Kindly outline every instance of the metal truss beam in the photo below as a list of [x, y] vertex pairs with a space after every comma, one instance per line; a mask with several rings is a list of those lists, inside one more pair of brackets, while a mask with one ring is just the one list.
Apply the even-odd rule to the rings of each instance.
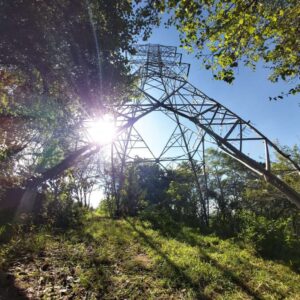
[[[182, 56], [175, 47], [148, 44], [136, 46], [136, 54], [130, 58], [132, 69], [138, 79], [137, 88], [139, 97], [133, 101], [129, 101], [121, 106], [113, 106], [109, 108], [115, 116], [120, 127], [132, 120], [132, 128], [127, 126], [125, 130], [112, 146], [123, 165], [138, 158], [129, 155], [138, 144], [142, 145], [151, 155], [140, 160], [143, 161], [160, 163], [164, 166], [166, 161], [173, 162], [184, 160], [190, 161], [192, 169], [196, 169], [194, 163], [198, 160], [205, 167], [204, 154], [201, 150], [201, 146], [207, 143], [219, 148], [263, 178], [287, 196], [291, 202], [300, 208], [300, 195], [271, 170], [271, 160], [277, 155], [284, 157], [299, 174], [300, 168], [296, 162], [250, 123], [244, 120], [220, 103], [206, 95], [187, 81], [190, 65], [182, 62]], [[161, 112], [174, 122], [174, 129], [164, 148], [159, 156], [155, 156], [139, 132], [134, 128], [133, 124], [153, 111]], [[175, 148], [181, 149], [183, 155], [174, 155]], [[205, 185], [199, 183], [199, 193], [205, 195], [205, 191], [200, 191]], [[203, 210], [207, 209], [204, 204]], [[206, 202], [202, 198], [202, 203]]]

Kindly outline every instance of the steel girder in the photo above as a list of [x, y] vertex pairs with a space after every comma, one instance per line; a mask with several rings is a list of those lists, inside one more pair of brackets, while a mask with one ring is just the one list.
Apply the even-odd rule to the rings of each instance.
[[[134, 149], [146, 149], [149, 155], [140, 159], [145, 162], [149, 161], [159, 163], [166, 167], [165, 162], [176, 162], [187, 159], [190, 163], [198, 182], [199, 174], [196, 170], [195, 163], [202, 165], [202, 175], [206, 176], [205, 171], [205, 144], [209, 143], [219, 148], [273, 185], [288, 197], [290, 201], [300, 208], [300, 195], [282, 180], [280, 175], [275, 175], [271, 169], [271, 160], [276, 155], [282, 155], [299, 174], [300, 168], [294, 161], [248, 121], [246, 121], [220, 103], [206, 95], [187, 81], [190, 65], [182, 62], [182, 57], [175, 47], [149, 44], [147, 45], [136, 45], [136, 54], [129, 58], [132, 68], [137, 80], [137, 91], [134, 100], [130, 100], [120, 106], [112, 106], [111, 111], [115, 117], [119, 128], [125, 127], [120, 132], [118, 139], [113, 142], [112, 147], [114, 155], [114, 162], [118, 161], [122, 166], [122, 171], [126, 163], [136, 160], [137, 156], [131, 155]], [[175, 128], [160, 155], [154, 155], [140, 133], [135, 127], [136, 122], [154, 111], [160, 112], [174, 122]], [[199, 182], [198, 186], [202, 203], [205, 203], [206, 193], [203, 189], [205, 184]], [[181, 149], [181, 154], [174, 154], [176, 147]], [[202, 207], [202, 211], [208, 210], [208, 205]]]

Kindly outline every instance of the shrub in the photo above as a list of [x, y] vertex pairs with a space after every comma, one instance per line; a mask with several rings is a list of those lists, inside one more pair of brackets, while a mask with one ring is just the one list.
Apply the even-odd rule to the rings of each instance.
[[290, 218], [267, 219], [265, 216], [261, 216], [249, 211], [240, 211], [236, 217], [238, 219], [239, 229], [238, 237], [245, 242], [253, 244], [258, 253], [269, 258], [274, 258], [283, 259], [288, 257], [292, 257], [298, 253], [300, 256], [300, 243], [292, 229]]

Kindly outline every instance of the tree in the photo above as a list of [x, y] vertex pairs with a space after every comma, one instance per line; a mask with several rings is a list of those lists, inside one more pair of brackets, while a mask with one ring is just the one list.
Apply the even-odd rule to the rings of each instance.
[[[169, 18], [167, 24], [176, 26], [179, 31], [182, 46], [190, 52], [194, 51], [204, 67], [212, 70], [214, 78], [231, 83], [235, 78], [235, 74], [240, 64], [254, 68], [261, 60], [272, 72], [269, 78], [272, 82], [276, 82], [280, 79], [293, 82], [300, 76], [300, 32], [299, 28], [300, 16], [300, 5], [298, 0], [279, 0], [275, 1], [263, 0], [230, 0], [226, 1], [208, 0], [166, 0], [162, 1], [154, 0], [148, 2], [154, 11], [168, 13]], [[289, 90], [288, 94], [294, 94], [300, 91], [300, 85], [294, 83], [294, 87]], [[283, 98], [282, 94], [278, 98]]]
[[135, 164], [130, 164], [132, 165], [128, 165], [125, 171], [125, 177], [124, 184], [121, 190], [121, 213], [124, 215], [135, 216], [141, 209], [143, 205], [145, 193], [141, 186], [139, 181], [140, 177], [139, 170]]
[[[249, 180], [243, 194], [243, 209], [250, 210], [256, 214], [261, 215], [271, 220], [277, 220], [281, 218], [286, 219], [290, 219], [293, 232], [299, 236], [300, 234], [300, 214], [298, 209], [292, 205], [284, 195], [280, 193], [271, 185], [261, 180]], [[292, 167], [288, 161], [279, 156], [278, 156], [271, 166], [273, 172], [278, 174], [280, 177], [297, 191], [300, 191], [300, 185], [299, 174]], [[300, 163], [300, 151], [299, 146], [295, 145], [294, 147], [282, 147], [285, 152], [293, 158], [296, 162]]]
[[[138, 1], [131, 2], [127, 1], [79, 0], [47, 1], [24, 0], [26, 1], [0, 1], [0, 117], [10, 118], [10, 122], [3, 132], [18, 132], [13, 135], [14, 141], [2, 138], [1, 143], [1, 155], [3, 159], [13, 155], [23, 148], [20, 137], [24, 137], [25, 130], [29, 127], [30, 133], [35, 135], [35, 141], [41, 149], [30, 154], [48, 154], [43, 158], [38, 159], [39, 167], [33, 167], [39, 174], [56, 165], [50, 162], [49, 155], [63, 158], [75, 151], [81, 154], [85, 149], [77, 151], [80, 144], [74, 142], [78, 139], [74, 131], [80, 127], [82, 119], [88, 115], [93, 116], [103, 113], [103, 105], [122, 100], [127, 97], [133, 79], [130, 75], [124, 51], [133, 51], [132, 46], [138, 35], [143, 34], [146, 38], [155, 19]], [[26, 147], [31, 149], [34, 147], [26, 140]], [[23, 128], [18, 130], [21, 126], [15, 127], [21, 121]]]
[[132, 163], [125, 166], [123, 174], [120, 171], [122, 166], [116, 165], [115, 161], [112, 169], [106, 167], [105, 182], [105, 186], [106, 206], [110, 214], [117, 217], [121, 215], [135, 215], [142, 210], [146, 208], [155, 209], [167, 206], [166, 193], [171, 179], [168, 172], [162, 169], [158, 164], [152, 163], [146, 163], [138, 159]]
[[250, 180], [256, 178], [251, 172], [251, 171], [237, 161], [232, 158], [225, 153], [212, 148], [207, 149], [206, 158], [206, 163], [208, 178], [208, 184], [210, 204], [213, 226], [215, 230], [224, 235], [232, 234], [235, 229], [235, 223], [234, 216], [243, 206], [244, 197], [244, 192]]
[[[133, 78], [130, 74], [124, 51], [133, 51], [132, 46], [139, 35], [149, 36], [150, 26], [156, 20], [139, 1], [73, 0], [52, 1], [48, 0], [0, 1], [0, 117], [10, 120], [1, 134], [0, 148], [1, 170], [9, 170], [12, 179], [16, 173], [21, 174], [15, 182], [26, 187], [28, 191], [37, 189], [40, 184], [56, 177], [72, 166], [79, 160], [87, 157], [99, 149], [82, 143], [79, 138], [79, 131], [84, 118], [105, 113], [103, 105], [125, 100], [130, 91]], [[13, 133], [11, 138], [7, 138], [8, 133]], [[27, 136], [25, 143], [22, 139]], [[29, 191], [29, 198], [33, 198]]]
[[71, 193], [75, 201], [78, 202], [81, 207], [89, 208], [91, 204], [91, 196], [93, 192], [99, 187], [99, 178], [98, 180], [99, 175], [97, 165], [97, 159], [93, 156], [88, 159], [78, 164], [68, 171], [68, 177]]
[[162, 203], [166, 201], [166, 191], [170, 183], [170, 174], [161, 168], [160, 165], [151, 163], [140, 163], [137, 165], [137, 169], [139, 176], [139, 183], [141, 187], [145, 192], [144, 198], [148, 206], [152, 206], [164, 204]]
[[25, 0], [27, 1], [0, 1], [0, 66], [18, 74], [24, 78], [28, 84], [30, 94], [34, 91], [62, 97], [63, 94], [72, 101], [78, 99], [90, 113], [96, 114], [105, 101], [115, 101], [127, 91], [131, 80], [123, 51], [130, 51], [137, 36], [143, 31], [147, 37], [149, 30], [149, 26], [154, 20], [139, 4], [135, 9], [130, 1], [78, 0], [48, 1]]
[[200, 178], [201, 177], [200, 170], [197, 171], [199, 177], [197, 180], [189, 162], [183, 162], [174, 169], [166, 194], [168, 200], [168, 204], [170, 212], [172, 213], [176, 220], [179, 220], [188, 224], [192, 226], [199, 226], [206, 227], [208, 224], [208, 217], [207, 212], [203, 210], [203, 189], [204, 185]]

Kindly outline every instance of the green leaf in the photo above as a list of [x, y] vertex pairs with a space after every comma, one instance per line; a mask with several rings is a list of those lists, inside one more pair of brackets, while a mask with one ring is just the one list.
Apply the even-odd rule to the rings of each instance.
[[251, 26], [248, 27], [248, 31], [251, 35], [252, 34], [255, 32], [255, 27]]

